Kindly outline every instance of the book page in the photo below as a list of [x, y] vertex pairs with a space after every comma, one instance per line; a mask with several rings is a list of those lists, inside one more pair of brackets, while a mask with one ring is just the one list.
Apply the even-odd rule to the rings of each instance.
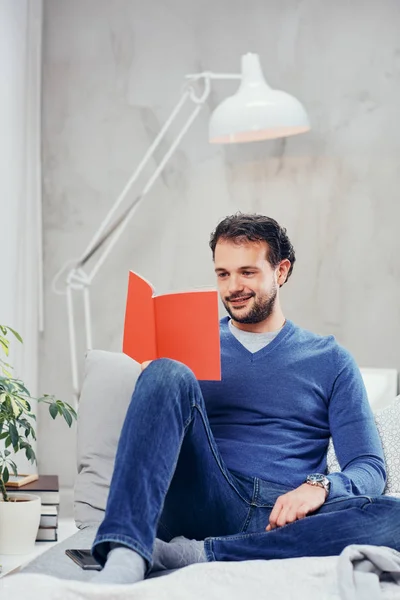
[[35, 481], [38, 480], [38, 474], [20, 474], [16, 475], [10, 474], [9, 479], [7, 483], [7, 487], [13, 487], [17, 488], [22, 487], [27, 484]]
[[137, 274], [131, 271], [129, 275], [128, 289], [125, 318], [123, 344], [123, 352], [138, 362], [141, 363], [148, 360], [153, 360], [157, 358], [153, 294], [153, 289], [149, 282]]
[[198, 380], [221, 380], [219, 320], [218, 307], [218, 295], [216, 291], [201, 291], [174, 293], [154, 297], [157, 347], [158, 358], [165, 357], [180, 361], [188, 366], [194, 373]]

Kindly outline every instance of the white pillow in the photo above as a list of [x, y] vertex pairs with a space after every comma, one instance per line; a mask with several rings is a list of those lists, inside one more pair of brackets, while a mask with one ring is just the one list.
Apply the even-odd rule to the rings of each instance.
[[378, 410], [382, 409], [389, 405], [398, 393], [398, 373], [396, 369], [390, 368], [360, 368], [361, 373], [367, 393], [369, 403], [374, 413]]
[[[387, 473], [387, 482], [384, 490], [384, 494], [400, 494], [400, 396], [398, 396], [390, 405], [380, 410], [376, 411], [374, 415], [376, 424], [381, 440], [383, 448]], [[327, 455], [327, 467], [328, 473], [340, 472], [340, 466], [336, 457], [332, 440], [330, 439]]]

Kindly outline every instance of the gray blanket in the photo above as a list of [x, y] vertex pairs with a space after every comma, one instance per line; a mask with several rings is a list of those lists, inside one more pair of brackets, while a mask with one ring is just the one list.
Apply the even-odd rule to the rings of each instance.
[[[400, 553], [392, 549], [385, 547], [366, 545], [350, 545], [343, 550], [338, 560], [338, 583], [341, 600], [380, 600], [383, 596], [381, 583], [384, 581], [391, 582], [396, 586], [400, 586], [400, 557]], [[396, 593], [398, 598], [400, 598], [400, 587], [398, 587]]]

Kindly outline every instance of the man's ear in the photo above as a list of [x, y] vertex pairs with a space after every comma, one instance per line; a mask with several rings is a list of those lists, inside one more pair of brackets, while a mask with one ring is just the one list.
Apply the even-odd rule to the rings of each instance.
[[286, 282], [291, 264], [291, 262], [287, 259], [283, 259], [280, 263], [277, 270], [277, 283], [278, 283], [280, 287]]

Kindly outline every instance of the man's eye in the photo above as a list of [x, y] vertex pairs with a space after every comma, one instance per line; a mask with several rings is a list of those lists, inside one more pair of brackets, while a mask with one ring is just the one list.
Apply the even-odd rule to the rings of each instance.
[[227, 273], [218, 273], [217, 277], [219, 278], [223, 278], [227, 276]]
[[246, 276], [251, 276], [255, 273], [248, 271], [243, 271], [242, 274]]

